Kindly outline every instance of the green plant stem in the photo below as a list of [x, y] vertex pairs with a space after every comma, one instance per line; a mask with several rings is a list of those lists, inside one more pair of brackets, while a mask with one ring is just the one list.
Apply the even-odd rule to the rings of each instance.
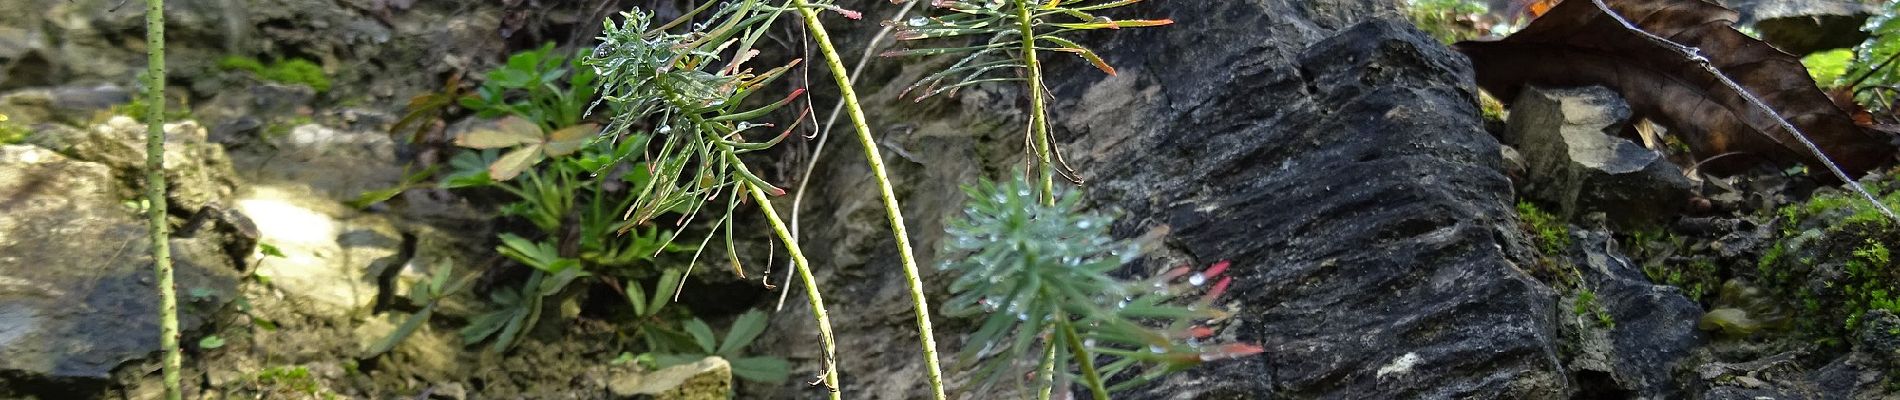
[[1045, 204], [1054, 204], [1054, 168], [1052, 162], [1053, 145], [1046, 119], [1045, 101], [1042, 89], [1042, 75], [1037, 54], [1033, 17], [1030, 11], [1034, 0], [1017, 0], [1017, 27], [1023, 39], [1021, 53], [1027, 75], [1026, 85], [1030, 102], [1030, 123], [1028, 134], [1033, 138], [1038, 166], [1038, 171], [1042, 192], [1042, 199]]
[[807, 0], [793, 0], [826, 61], [840, 92], [869, 165], [877, 182], [892, 232], [898, 247], [900, 260], [911, 292], [921, 344], [925, 358], [927, 375], [934, 399], [941, 400], [947, 399], [943, 386], [941, 371], [936, 353], [934, 335], [929, 317], [929, 309], [911, 245], [908, 237], [899, 203], [897, 199], [854, 90], [851, 85], [849, 76], [814, 7]]
[[1039, 369], [1039, 377], [1040, 385], [1038, 396], [1038, 400], [1050, 400], [1052, 394], [1054, 383], [1054, 367], [1056, 359], [1057, 347], [1052, 343], [1045, 347], [1045, 351]]
[[824, 378], [832, 400], [841, 399], [841, 392], [838, 369], [836, 365], [836, 347], [826, 309], [815, 279], [808, 266], [808, 262], [794, 238], [776, 212], [769, 198], [756, 187], [748, 185], [742, 187], [758, 205], [776, 234], [784, 244], [794, 263], [794, 267], [804, 284], [810, 306], [821, 336], [824, 359]]
[[167, 186], [163, 168], [165, 134], [164, 129], [165, 89], [163, 0], [147, 0], [147, 24], [148, 68], [146, 72], [145, 92], [148, 116], [145, 194], [148, 202], [149, 233], [159, 296], [160, 344], [163, 355], [162, 360], [163, 382], [167, 399], [176, 400], [183, 398], [180, 380], [181, 355], [174, 276], [169, 246], [169, 229], [166, 213], [168, 207], [165, 195]]
[[1056, 316], [1056, 323], [1064, 339], [1070, 347], [1080, 366], [1085, 382], [1088, 386], [1095, 400], [1108, 400], [1108, 393], [1097, 370], [1091, 353], [1087, 349], [1073, 325], [1063, 313], [1058, 312]]

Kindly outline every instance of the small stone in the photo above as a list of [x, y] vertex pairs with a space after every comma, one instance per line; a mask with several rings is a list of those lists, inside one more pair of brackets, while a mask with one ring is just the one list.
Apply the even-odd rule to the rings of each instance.
[[1690, 184], [1680, 168], [1664, 159], [1660, 153], [1615, 135], [1624, 130], [1631, 112], [1629, 106], [1611, 90], [1599, 87], [1552, 89], [1530, 87], [1521, 94], [1513, 106], [1504, 140], [1521, 152], [1526, 165], [1523, 196], [1559, 206], [1552, 212], [1569, 220], [1591, 212], [1605, 212], [1612, 224], [1620, 228], [1643, 227], [1674, 215], [1691, 204]]
[[630, 398], [640, 395], [647, 395], [658, 400], [723, 400], [732, 397], [732, 377], [730, 364], [723, 357], [711, 356], [696, 362], [643, 373], [625, 373], [609, 378], [608, 388], [618, 398]]

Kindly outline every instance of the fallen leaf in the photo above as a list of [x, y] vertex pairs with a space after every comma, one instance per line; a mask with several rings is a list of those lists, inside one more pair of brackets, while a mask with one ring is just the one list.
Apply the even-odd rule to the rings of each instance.
[[474, 129], [462, 135], [456, 139], [455, 144], [463, 147], [481, 149], [501, 148], [524, 144], [538, 143], [542, 142], [542, 131], [537, 125], [522, 118], [510, 116], [496, 121], [491, 125]]
[[[1852, 178], [1892, 160], [1894, 150], [1886, 136], [1860, 126], [1818, 89], [1798, 59], [1733, 29], [1736, 12], [1699, 0], [1607, 0], [1603, 3], [1637, 27], [1660, 38], [1698, 50], [1699, 57], [1685, 57], [1670, 46], [1632, 30], [1591, 0], [1573, 0], [1560, 3], [1521, 31], [1499, 41], [1463, 41], [1453, 46], [1472, 59], [1481, 86], [1508, 105], [1525, 85], [1556, 86], [1604, 85], [1621, 93], [1636, 113], [1632, 120], [1651, 118], [1685, 140], [1698, 160], [1736, 152], [1782, 162], [1798, 162], [1821, 168], [1821, 161], [1772, 116], [1751, 105], [1743, 95], [1751, 93], [1805, 134]], [[1746, 89], [1745, 93], [1722, 84], [1721, 77], [1704, 68], [1704, 61]], [[1722, 166], [1705, 166], [1703, 170], [1718, 173], [1736, 171]]]

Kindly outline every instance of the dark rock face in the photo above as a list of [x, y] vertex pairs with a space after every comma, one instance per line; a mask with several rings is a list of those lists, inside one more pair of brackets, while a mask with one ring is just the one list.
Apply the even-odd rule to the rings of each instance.
[[[110, 168], [100, 164], [76, 161], [44, 149], [28, 146], [0, 146], [0, 191], [10, 195], [0, 203], [0, 397], [84, 398], [101, 395], [120, 364], [154, 355], [159, 349], [157, 298], [143, 219], [121, 205]], [[214, 234], [196, 238], [179, 238], [171, 241], [180, 299], [180, 327], [188, 333], [205, 323], [212, 312], [234, 296], [238, 271]]]
[[1650, 283], [1639, 268], [1617, 250], [1607, 231], [1586, 231], [1577, 235], [1571, 252], [1578, 254], [1576, 267], [1581, 278], [1578, 283], [1593, 293], [1597, 306], [1609, 316], [1609, 327], [1592, 314], [1599, 310], [1574, 307], [1575, 298], [1569, 299], [1562, 321], [1566, 339], [1571, 345], [1565, 361], [1577, 377], [1601, 376], [1609, 378], [1581, 388], [1591, 397], [1648, 398], [1680, 398], [1683, 394], [1675, 373], [1682, 370], [1693, 350], [1703, 344], [1706, 337], [1696, 326], [1704, 311], [1678, 288]]
[[[1463, 59], [1401, 22], [1362, 20], [1390, 8], [1388, 1], [1185, 1], [1130, 7], [1125, 14], [1178, 20], [1175, 27], [1123, 31], [1107, 38], [1084, 38], [1122, 72], [1110, 78], [1067, 56], [1050, 60], [1056, 129], [1067, 159], [1088, 180], [1087, 189], [1099, 208], [1122, 214], [1117, 233], [1132, 237], [1164, 224], [1174, 228], [1166, 249], [1131, 271], [1142, 276], [1174, 263], [1232, 260], [1238, 273], [1222, 338], [1260, 344], [1268, 351], [1256, 357], [1212, 363], [1118, 397], [1130, 398], [1562, 398], [1575, 391], [1558, 353], [1557, 293], [1526, 275], [1530, 252], [1515, 223], [1497, 142], [1480, 128], [1470, 67]], [[856, 398], [923, 398], [921, 366], [901, 278], [882, 217], [855, 148], [835, 143], [815, 180], [825, 188], [808, 198], [806, 217], [826, 222], [806, 226], [810, 253], [822, 276], [839, 338], [846, 391]], [[921, 259], [930, 260], [942, 236], [940, 218], [962, 208], [962, 196], [951, 184], [1004, 175], [1021, 161], [1020, 121], [998, 121], [1020, 97], [1006, 88], [967, 91], [954, 100], [918, 105], [892, 97], [926, 66], [897, 72], [892, 84], [868, 96], [873, 125], [888, 147], [917, 150], [905, 155], [887, 151]], [[780, 312], [764, 345], [805, 362], [800, 372], [818, 371], [807, 310]], [[967, 345], [956, 332], [974, 329], [970, 322], [937, 317], [942, 354]], [[802, 396], [803, 386], [751, 393], [756, 396]], [[939, 290], [949, 276], [926, 273], [925, 280]]]

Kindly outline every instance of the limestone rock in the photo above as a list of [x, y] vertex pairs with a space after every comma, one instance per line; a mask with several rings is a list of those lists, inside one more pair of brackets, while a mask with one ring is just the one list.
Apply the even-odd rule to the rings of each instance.
[[132, 94], [128, 88], [107, 84], [94, 86], [67, 86], [24, 89], [0, 94], [0, 114], [8, 115], [17, 124], [59, 123], [75, 126], [82, 126], [91, 121], [95, 114], [108, 110], [113, 106], [130, 102]]
[[1555, 89], [1531, 87], [1524, 92], [1513, 105], [1504, 142], [1516, 147], [1527, 163], [1524, 196], [1555, 206], [1553, 213], [1570, 220], [1592, 212], [1603, 212], [1618, 227], [1638, 227], [1654, 224], [1684, 207], [1690, 199], [1689, 182], [1680, 169], [1656, 152], [1616, 135], [1623, 130], [1632, 111], [1613, 91], [1599, 87]]
[[[237, 183], [231, 162], [220, 145], [208, 142], [206, 131], [194, 121], [167, 123], [164, 164], [168, 187], [167, 197], [174, 214], [188, 215], [211, 204], [228, 204]], [[86, 161], [102, 164], [110, 168], [128, 193], [140, 193], [144, 177], [146, 125], [124, 116], [115, 116], [103, 123], [82, 131], [73, 129], [53, 128], [43, 130], [28, 137], [28, 142]]]
[[656, 400], [724, 400], [732, 397], [732, 372], [730, 363], [721, 357], [711, 356], [697, 362], [675, 366], [655, 371], [639, 373], [623, 373], [609, 378], [608, 387], [612, 394], [618, 398], [634, 398], [645, 394]]
[[[158, 353], [158, 320], [145, 218], [126, 205], [111, 168], [102, 164], [74, 160], [48, 150], [27, 145], [0, 146], [0, 193], [10, 194], [0, 202], [0, 397], [84, 398], [99, 395], [120, 365]], [[238, 271], [217, 240], [206, 238], [175, 238], [171, 244], [180, 303], [180, 325], [190, 342], [211, 314], [234, 297]]]
[[378, 215], [362, 214], [298, 187], [265, 185], [248, 188], [235, 202], [236, 208], [253, 219], [260, 233], [260, 242], [274, 246], [284, 257], [266, 257], [258, 261], [255, 271], [295, 301], [302, 302], [305, 314], [319, 319], [346, 320], [367, 316], [379, 291], [374, 272], [405, 260], [399, 260], [402, 234], [393, 223]]

